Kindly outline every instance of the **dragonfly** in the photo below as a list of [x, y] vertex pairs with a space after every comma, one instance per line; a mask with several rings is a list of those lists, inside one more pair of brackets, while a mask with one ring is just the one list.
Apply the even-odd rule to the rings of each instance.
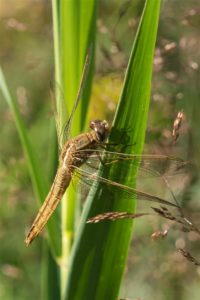
[[[90, 121], [91, 132], [83, 133], [65, 142], [59, 157], [59, 164], [53, 183], [47, 196], [38, 212], [28, 233], [25, 240], [25, 244], [28, 246], [40, 233], [55, 210], [62, 198], [66, 190], [70, 184], [74, 176], [76, 176], [87, 183], [89, 182], [100, 183], [105, 187], [113, 189], [117, 192], [123, 192], [123, 197], [137, 197], [137, 199], [146, 200], [173, 207], [178, 207], [178, 204], [166, 200], [159, 197], [136, 189], [130, 186], [122, 184], [118, 182], [112, 181], [96, 174], [95, 170], [97, 170], [100, 162], [106, 167], [110, 167], [110, 165], [123, 163], [134, 166], [140, 165], [140, 169], [148, 170], [149, 172], [153, 172], [153, 165], [163, 163], [169, 163], [175, 170], [179, 170], [184, 164], [183, 160], [173, 157], [162, 155], [138, 155], [128, 154], [107, 150], [106, 140], [110, 131], [108, 122], [105, 120], [97, 120]], [[71, 127], [71, 123], [77, 106], [80, 99], [85, 79], [87, 75], [89, 60], [87, 55], [79, 90], [67, 125], [67, 131]], [[82, 168], [85, 165], [94, 172], [91, 172], [86, 169]]]

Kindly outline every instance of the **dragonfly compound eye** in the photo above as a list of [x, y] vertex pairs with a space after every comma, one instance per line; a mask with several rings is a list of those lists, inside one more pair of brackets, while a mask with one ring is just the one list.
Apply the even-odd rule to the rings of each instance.
[[103, 120], [94, 120], [90, 122], [90, 128], [96, 132], [97, 138], [100, 142], [103, 142], [106, 138], [109, 130], [109, 126], [107, 121], [105, 120], [101, 121]]

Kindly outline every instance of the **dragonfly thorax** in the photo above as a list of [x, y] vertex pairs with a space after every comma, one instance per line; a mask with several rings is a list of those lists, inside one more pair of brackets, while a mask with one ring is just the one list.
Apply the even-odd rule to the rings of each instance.
[[101, 142], [105, 141], [106, 138], [109, 130], [109, 126], [107, 121], [105, 120], [94, 120], [90, 122], [90, 128], [96, 132], [96, 136], [99, 142]]

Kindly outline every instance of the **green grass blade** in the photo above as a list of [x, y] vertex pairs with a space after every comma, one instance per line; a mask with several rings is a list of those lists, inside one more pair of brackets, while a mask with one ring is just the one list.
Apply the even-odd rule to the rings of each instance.
[[60, 11], [61, 1], [59, 0], [52, 0], [52, 15], [53, 21], [54, 53], [54, 61], [55, 77], [54, 75], [55, 81], [55, 93], [56, 105], [57, 115], [58, 121], [57, 119], [58, 125], [57, 123], [58, 138], [61, 135], [63, 126], [66, 121], [67, 115], [66, 104], [64, 100], [62, 75], [63, 63], [61, 55], [61, 44], [62, 46], [61, 39], [61, 15]]
[[[12, 97], [5, 80], [2, 70], [0, 68], [0, 89], [12, 112], [14, 116], [16, 126], [22, 145], [27, 161], [28, 166], [30, 175], [35, 193], [41, 204], [44, 200], [48, 191], [48, 185], [45, 178], [49, 177], [44, 175], [43, 171], [41, 168], [30, 141], [24, 124], [20, 115], [19, 109], [14, 97]], [[55, 214], [48, 223], [49, 240], [52, 252], [56, 258], [60, 257], [61, 253], [61, 243], [59, 233], [58, 235], [59, 229], [59, 223], [57, 218], [57, 214]]]
[[[54, 35], [55, 39], [54, 45], [55, 63], [56, 97], [59, 129], [58, 132], [61, 132], [72, 110], [77, 94], [81, 78], [86, 55], [88, 50], [91, 45], [94, 47], [95, 36], [96, 28], [95, 24], [96, 20], [96, 0], [67, 0], [52, 0], [53, 10]], [[61, 286], [65, 286], [67, 270], [68, 260], [74, 236], [74, 232], [76, 212], [76, 204], [74, 188], [69, 187], [65, 195], [62, 200], [61, 216], [62, 222], [62, 248], [61, 281]], [[86, 116], [90, 93], [93, 73], [93, 69], [94, 53], [92, 53], [91, 62], [87, 78], [83, 91], [82, 98], [74, 116], [71, 131], [72, 136], [78, 135], [83, 128], [86, 121]]]
[[[132, 230], [132, 220], [126, 220], [119, 222], [106, 222], [98, 224], [85, 224], [87, 218], [105, 211], [125, 211], [134, 212], [135, 208], [135, 200], [128, 201], [123, 199], [111, 199], [112, 196], [99, 186], [92, 189], [85, 205], [78, 234], [74, 245], [71, 259], [70, 270], [67, 286], [66, 300], [80, 300], [84, 299], [91, 300], [99, 300], [106, 299], [113, 300], [117, 298], [124, 269]], [[126, 147], [126, 150], [130, 152], [131, 148], [139, 155], [142, 151], [145, 134], [151, 87], [151, 82], [153, 58], [159, 15], [160, 1], [156, 0], [151, 0], [146, 2], [145, 8], [133, 47], [126, 75], [125, 82], [110, 138], [111, 141], [116, 141], [119, 136], [115, 133], [122, 129], [129, 132], [129, 143], [134, 145], [134, 147]], [[131, 170], [118, 170], [117, 166], [112, 168], [106, 173], [102, 170], [99, 172], [111, 180], [119, 179], [119, 174], [126, 175], [127, 179], [137, 173], [137, 169]], [[126, 179], [119, 182], [126, 184]]]
[[[68, 0], [70, 1], [60, 1], [60, 18], [61, 22], [60, 31], [61, 29], [60, 39], [62, 42], [60, 49], [62, 65], [62, 84], [65, 102], [67, 107], [67, 111], [71, 112], [77, 93], [82, 73], [87, 51], [91, 45], [94, 47], [96, 27], [95, 23], [96, 19], [96, 1], [93, 0], [79, 1]], [[90, 93], [91, 87], [91, 82], [93, 74], [93, 62], [89, 67], [89, 74], [84, 89], [84, 93], [76, 112], [72, 128], [72, 136], [77, 135], [82, 130], [86, 120], [86, 116]], [[92, 62], [94, 59], [94, 52], [92, 55]]]
[[[50, 248], [46, 240], [43, 240], [42, 258], [41, 273], [41, 299], [45, 300], [49, 300], [60, 299], [60, 271], [58, 263], [52, 255]], [[48, 176], [51, 182], [53, 181], [58, 165], [58, 147], [56, 131], [55, 124], [52, 119], [52, 121], [49, 127], [50, 130], [48, 147], [49, 151], [48, 156]], [[55, 211], [58, 213], [58, 210]]]
[[43, 250], [42, 255], [43, 253], [42, 260], [42, 273], [41, 292], [41, 299], [44, 300], [51, 300], [60, 299], [60, 280], [59, 267], [55, 260], [52, 256], [52, 254], [50, 250], [46, 241], [44, 239], [43, 244]]

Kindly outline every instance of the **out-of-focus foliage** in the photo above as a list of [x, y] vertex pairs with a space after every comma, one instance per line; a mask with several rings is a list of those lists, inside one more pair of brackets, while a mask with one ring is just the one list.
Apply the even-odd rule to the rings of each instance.
[[[199, 101], [200, 63], [200, 39], [199, 35], [200, 19], [199, 0], [181, 1], [170, 0], [163, 2], [155, 57], [152, 98], [145, 152], [175, 155], [191, 160], [194, 164], [190, 171], [170, 181], [176, 192], [181, 191], [180, 198], [187, 214], [194, 222], [198, 222], [200, 211], [198, 202], [200, 193], [199, 177], [200, 163], [199, 157], [200, 143], [199, 121], [200, 117]], [[53, 107], [50, 94], [53, 71], [53, 49], [51, 7], [48, 1], [5, 1], [1, 0], [0, 21], [0, 61], [12, 89], [17, 96], [21, 112], [36, 146], [40, 159], [48, 170], [47, 151], [49, 126], [53, 115]], [[0, 151], [0, 237], [1, 241], [0, 254], [0, 299], [34, 299], [39, 297], [39, 278], [41, 246], [38, 239], [27, 251], [23, 242], [26, 228], [31, 222], [36, 207], [26, 165], [12, 117], [5, 103], [0, 99], [1, 136]], [[158, 299], [199, 299], [199, 269], [188, 262], [175, 251], [176, 247], [186, 247], [198, 260], [199, 238], [193, 234], [187, 235], [177, 230], [170, 230], [168, 237], [162, 240], [153, 241], [149, 238], [153, 231], [171, 226], [170, 224], [157, 219], [136, 220], [134, 244], [134, 252], [130, 254], [121, 295], [133, 299], [139, 298]], [[90, 118], [105, 118], [111, 120], [119, 95], [132, 40], [136, 30], [144, 1], [112, 1], [101, 1], [99, 8], [96, 66], [96, 77], [93, 89]], [[180, 131], [180, 136], [176, 144], [172, 144], [171, 131], [173, 120], [179, 109], [184, 109], [186, 116]], [[165, 192], [161, 189], [157, 193], [161, 195]]]

